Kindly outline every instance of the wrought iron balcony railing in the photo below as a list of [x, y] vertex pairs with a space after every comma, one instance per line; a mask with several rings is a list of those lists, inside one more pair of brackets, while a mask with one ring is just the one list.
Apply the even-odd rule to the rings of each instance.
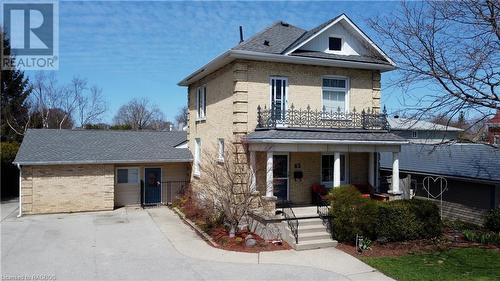
[[385, 108], [382, 113], [378, 113], [371, 111], [366, 111], [356, 112], [356, 109], [347, 113], [339, 111], [326, 111], [324, 107], [323, 110], [312, 110], [309, 105], [306, 109], [296, 109], [292, 104], [289, 109], [283, 110], [279, 107], [269, 108], [258, 106], [257, 118], [258, 118], [257, 128], [264, 129], [271, 129], [279, 127], [294, 128], [325, 129], [354, 129], [377, 130], [389, 130], [389, 125]]

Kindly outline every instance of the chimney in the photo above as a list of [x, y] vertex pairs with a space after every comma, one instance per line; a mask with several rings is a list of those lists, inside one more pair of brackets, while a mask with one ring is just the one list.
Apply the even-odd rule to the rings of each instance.
[[242, 43], [244, 41], [243, 38], [243, 30], [242, 26], [239, 26], [240, 41], [239, 43]]

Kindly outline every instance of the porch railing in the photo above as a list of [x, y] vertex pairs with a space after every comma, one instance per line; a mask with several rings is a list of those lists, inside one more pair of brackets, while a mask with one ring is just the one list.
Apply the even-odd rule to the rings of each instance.
[[330, 234], [331, 238], [334, 239], [333, 235], [333, 231], [332, 216], [330, 213], [330, 208], [327, 202], [320, 200], [317, 204], [317, 213], [323, 222], [323, 223], [327, 229], [327, 230]]
[[298, 244], [299, 242], [298, 235], [299, 221], [296, 216], [292, 208], [293, 207], [288, 206], [282, 208], [282, 213], [286, 221], [291, 232], [295, 239], [295, 243]]
[[389, 130], [390, 128], [387, 119], [387, 115], [385, 107], [382, 113], [378, 113], [369, 110], [365, 111], [357, 112], [355, 108], [350, 112], [344, 112], [340, 110], [334, 111], [327, 111], [325, 107], [321, 110], [312, 110], [308, 105], [306, 109], [296, 109], [292, 103], [289, 109], [284, 110], [280, 107], [276, 106], [269, 108], [258, 106], [257, 111], [257, 129], [272, 129], [278, 127], [295, 128], [338, 129], [353, 129], [376, 130]]

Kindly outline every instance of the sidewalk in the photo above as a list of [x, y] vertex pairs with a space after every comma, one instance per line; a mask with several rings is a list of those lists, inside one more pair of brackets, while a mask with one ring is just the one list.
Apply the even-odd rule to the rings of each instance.
[[269, 252], [253, 253], [245, 253], [228, 251], [215, 248], [210, 246], [204, 241], [170, 209], [166, 208], [156, 208], [147, 210], [153, 220], [160, 230], [165, 236], [180, 253], [189, 257], [213, 261], [256, 264], [274, 264], [293, 265], [311, 267], [325, 270], [340, 274], [351, 280], [394, 280], [379, 272], [352, 256], [342, 251], [335, 248], [330, 248], [302, 251], [289, 250]]

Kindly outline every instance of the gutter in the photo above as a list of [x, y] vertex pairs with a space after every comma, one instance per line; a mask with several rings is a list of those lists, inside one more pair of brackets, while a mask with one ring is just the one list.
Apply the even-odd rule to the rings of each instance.
[[16, 165], [19, 171], [19, 211], [18, 218], [22, 216], [22, 190], [21, 186], [22, 172], [21, 165], [17, 163]]
[[19, 165], [59, 165], [70, 164], [75, 165], [82, 164], [80, 165], [91, 164], [128, 164], [151, 163], [189, 163], [194, 161], [190, 158], [188, 159], [172, 159], [164, 160], [166, 159], [146, 160], [122, 160], [118, 161], [114, 160], [98, 160], [76, 161], [48, 161], [28, 162], [30, 161], [22, 162], [14, 162], [14, 164]]
[[259, 52], [240, 50], [236, 50], [230, 49], [215, 58], [185, 78], [176, 84], [179, 86], [188, 86], [225, 65], [237, 59], [241, 59], [259, 61], [276, 62], [311, 65], [329, 66], [350, 68], [367, 69], [385, 71], [389, 71], [397, 68], [393, 65], [388, 65], [364, 62], [358, 62], [352, 61], [317, 58], [292, 56], [279, 54], [272, 54]]

